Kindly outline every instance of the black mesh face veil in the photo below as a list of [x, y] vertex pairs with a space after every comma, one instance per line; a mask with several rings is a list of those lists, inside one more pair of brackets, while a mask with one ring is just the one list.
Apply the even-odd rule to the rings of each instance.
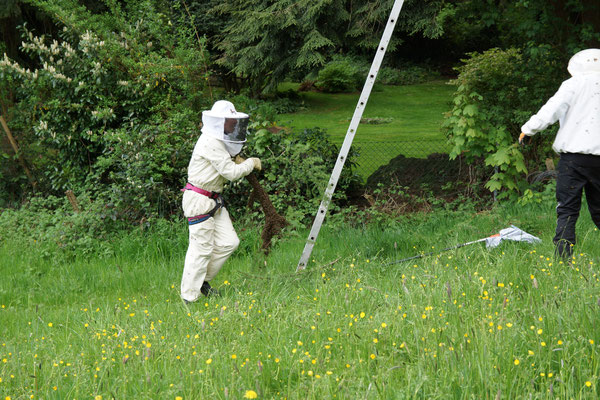
[[246, 141], [247, 129], [249, 118], [225, 118], [224, 129], [224, 139], [225, 141], [242, 143]]

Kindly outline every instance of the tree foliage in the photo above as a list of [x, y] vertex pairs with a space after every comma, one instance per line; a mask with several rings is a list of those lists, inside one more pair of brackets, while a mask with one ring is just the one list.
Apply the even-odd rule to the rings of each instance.
[[[237, 78], [237, 82], [250, 88], [253, 94], [274, 89], [278, 83], [291, 75], [301, 78], [310, 72], [316, 72], [337, 53], [366, 53], [371, 58], [387, 22], [394, 0], [367, 1], [329, 0], [274, 1], [270, 0], [225, 0], [211, 7], [198, 7], [196, 2], [190, 0], [190, 8], [203, 12], [210, 16], [197, 16], [198, 21], [213, 20], [211, 27], [220, 27], [220, 32], [211, 30], [209, 39], [214, 47], [216, 63], [227, 71], [229, 78]], [[441, 27], [436, 22], [435, 15], [441, 8], [442, 0], [418, 1], [407, 1], [399, 21], [397, 31], [409, 35], [420, 33], [434, 38], [441, 34]], [[401, 41], [399, 35], [395, 35], [389, 47], [393, 51]]]
[[178, 194], [173, 188], [181, 184], [189, 156], [188, 152], [196, 138], [200, 111], [206, 103], [202, 99], [206, 79], [204, 63], [207, 57], [191, 32], [173, 28], [154, 2], [143, 0], [129, 3], [124, 9], [115, 1], [106, 2], [111, 14], [93, 14], [74, 0], [36, 1], [35, 5], [54, 18], [62, 28], [58, 39], [35, 35], [24, 27], [22, 50], [39, 66], [33, 69], [26, 68], [5, 55], [0, 62], [0, 87], [12, 92], [15, 102], [8, 115], [9, 122], [17, 134], [43, 192], [60, 194], [66, 189], [88, 192], [90, 196], [104, 196], [106, 202], [133, 219], [146, 213], [168, 212]]

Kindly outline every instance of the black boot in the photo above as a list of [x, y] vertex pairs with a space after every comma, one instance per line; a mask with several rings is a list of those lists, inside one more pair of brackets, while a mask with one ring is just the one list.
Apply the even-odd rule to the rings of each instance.
[[201, 287], [201, 292], [204, 296], [209, 297], [219, 297], [220, 293], [216, 289], [212, 288], [208, 282], [204, 281]]
[[573, 244], [568, 241], [563, 239], [559, 241], [555, 244], [555, 257], [560, 260], [566, 263], [570, 262], [572, 258], [573, 250]]

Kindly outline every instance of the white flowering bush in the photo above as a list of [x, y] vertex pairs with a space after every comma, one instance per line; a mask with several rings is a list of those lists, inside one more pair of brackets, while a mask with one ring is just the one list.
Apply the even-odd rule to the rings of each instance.
[[[180, 27], [175, 30], [167, 16], [154, 9], [151, 2], [143, 1], [131, 2], [126, 13], [120, 13], [117, 5], [111, 5], [110, 21], [99, 19], [69, 0], [49, 3], [40, 2], [37, 6], [56, 19], [62, 30], [56, 38], [41, 37], [24, 27], [21, 49], [35, 68], [26, 67], [4, 55], [0, 59], [0, 93], [10, 93], [12, 101], [6, 116], [19, 141], [42, 192], [60, 195], [67, 189], [101, 200], [127, 218], [138, 219], [144, 215], [168, 213], [177, 204], [178, 188], [185, 176], [185, 170], [193, 144], [197, 138], [201, 111], [204, 107], [203, 92], [207, 78], [207, 56], [203, 49], [203, 41]], [[0, 166], [4, 172], [13, 161], [5, 159]]]

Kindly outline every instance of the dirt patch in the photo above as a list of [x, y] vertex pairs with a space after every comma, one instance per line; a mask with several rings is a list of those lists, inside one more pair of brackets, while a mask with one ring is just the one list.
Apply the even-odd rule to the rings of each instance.
[[434, 208], [436, 203], [448, 203], [463, 199], [469, 198], [478, 202], [487, 200], [491, 195], [483, 186], [484, 179], [476, 174], [477, 169], [473, 166], [466, 165], [462, 159], [450, 160], [448, 154], [440, 153], [434, 153], [425, 158], [412, 158], [399, 155], [394, 158], [387, 164], [380, 167], [367, 179], [365, 197], [369, 202], [371, 206], [376, 206], [386, 212], [403, 213], [418, 211], [428, 211]]
[[436, 192], [449, 182], [457, 180], [461, 174], [461, 164], [460, 160], [449, 160], [448, 154], [440, 153], [434, 153], [425, 158], [408, 158], [403, 155], [399, 155], [394, 158], [387, 164], [379, 168], [371, 175], [367, 178], [367, 188], [372, 189], [376, 189], [379, 183], [386, 185], [392, 182], [397, 182], [399, 185], [409, 187], [419, 187], [426, 184], [430, 189]]

